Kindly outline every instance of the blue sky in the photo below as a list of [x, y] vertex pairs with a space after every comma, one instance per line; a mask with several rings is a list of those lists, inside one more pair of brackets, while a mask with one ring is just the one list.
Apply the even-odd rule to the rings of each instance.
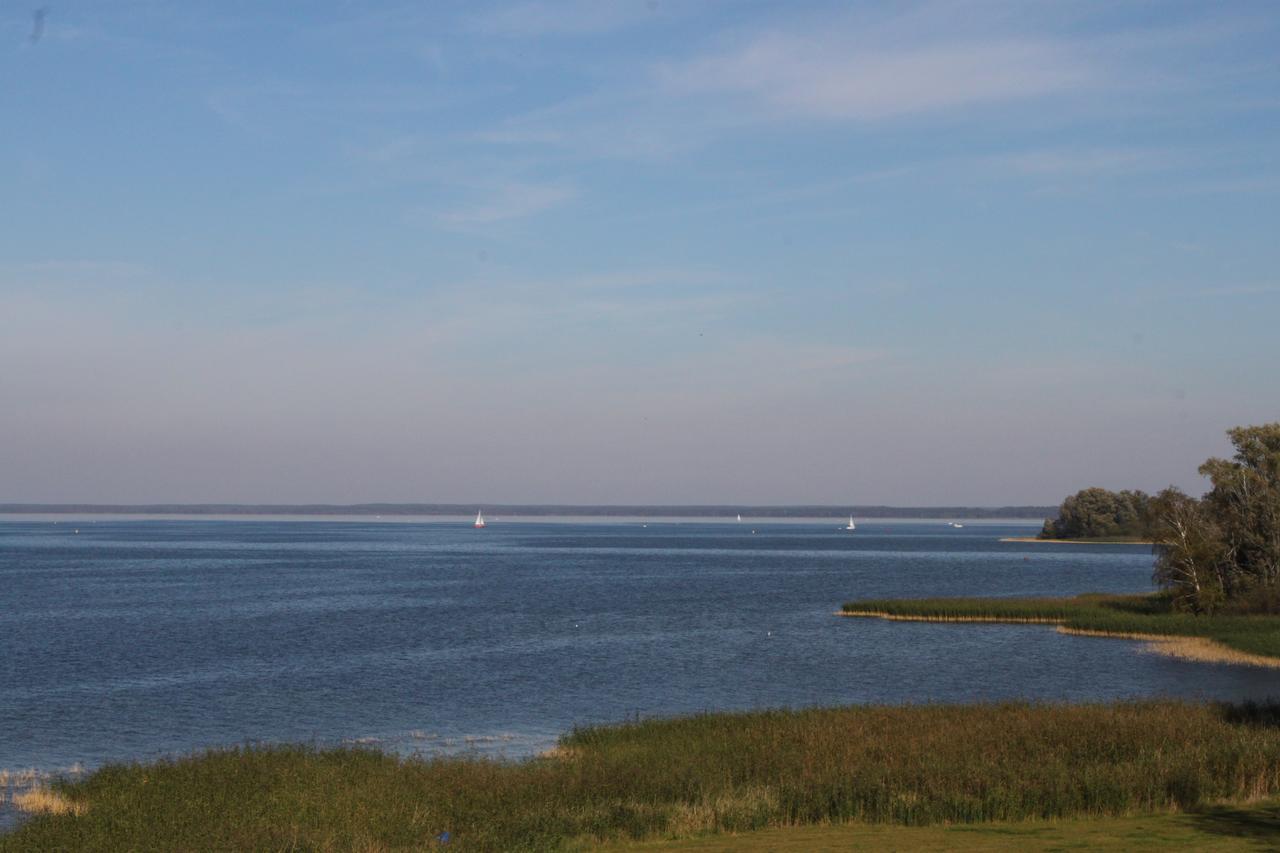
[[1051, 503], [1084, 486], [1201, 489], [1195, 466], [1226, 449], [1225, 428], [1280, 419], [1280, 9], [1273, 3], [1080, 2], [794, 3], [731, 2], [265, 3], [134, 1], [53, 4], [37, 36], [29, 7], [7, 4], [0, 25], [0, 501], [439, 501], [982, 504]]

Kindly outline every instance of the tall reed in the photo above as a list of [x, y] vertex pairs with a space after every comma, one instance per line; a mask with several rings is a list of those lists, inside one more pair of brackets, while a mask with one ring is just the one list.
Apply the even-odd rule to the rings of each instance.
[[564, 737], [558, 757], [509, 762], [475, 759], [402, 759], [359, 748], [320, 751], [304, 747], [242, 748], [147, 765], [113, 766], [55, 788], [65, 799], [88, 806], [83, 815], [40, 815], [0, 841], [0, 850], [63, 849], [387, 849], [431, 847], [447, 831], [452, 849], [535, 850], [611, 839], [684, 836], [707, 832], [854, 820], [906, 824], [1125, 814], [1190, 808], [1209, 802], [1280, 795], [1280, 705], [1203, 705], [1165, 701], [1074, 706], [1017, 703], [965, 706], [861, 707], [705, 715], [578, 730]]

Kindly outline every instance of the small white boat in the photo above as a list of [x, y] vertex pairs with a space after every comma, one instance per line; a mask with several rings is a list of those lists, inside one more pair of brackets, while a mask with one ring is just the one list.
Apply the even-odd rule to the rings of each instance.
[[738, 514], [737, 517], [737, 522], [741, 522], [742, 520], [742, 518], [740, 514]]
[[963, 528], [964, 526], [963, 524], [955, 522], [952, 522], [951, 525], [954, 528]]
[[853, 520], [852, 516], [850, 516], [847, 526], [843, 529], [847, 531], [852, 531], [856, 530], [856, 526]]
[[478, 511], [476, 519], [474, 523], [474, 527], [478, 529], [486, 526], [482, 511]]

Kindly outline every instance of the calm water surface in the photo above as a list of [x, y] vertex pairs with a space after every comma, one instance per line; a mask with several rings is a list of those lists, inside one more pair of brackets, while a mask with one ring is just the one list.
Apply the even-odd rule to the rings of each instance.
[[933, 625], [836, 618], [840, 603], [855, 597], [950, 595], [1049, 595], [1150, 590], [1151, 554], [1143, 546], [1071, 546], [1001, 543], [1001, 536], [1032, 534], [1034, 527], [975, 523], [958, 530], [939, 523], [864, 522], [854, 534], [828, 523], [494, 523], [481, 532], [463, 524], [232, 520], [72, 520], [0, 521], [0, 768], [54, 771], [251, 741], [363, 741], [404, 753], [470, 749], [519, 756], [545, 748], [573, 725], [707, 710], [826, 704], [980, 700], [1013, 697], [1067, 700], [1166, 695], [1236, 698], [1278, 693], [1273, 672], [1175, 661], [1140, 652], [1133, 642], [1063, 636], [1041, 626]]

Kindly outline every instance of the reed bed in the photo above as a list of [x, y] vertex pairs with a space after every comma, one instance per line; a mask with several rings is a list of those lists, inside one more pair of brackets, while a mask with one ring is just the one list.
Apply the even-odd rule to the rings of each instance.
[[[948, 598], [865, 600], [846, 603], [840, 613], [850, 616], [878, 616], [882, 618], [929, 621], [1038, 622], [1059, 624], [1069, 632], [1136, 638], [1167, 637], [1199, 637], [1248, 655], [1280, 660], [1280, 617], [1265, 615], [1196, 615], [1173, 611], [1169, 597], [1162, 595], [1110, 595], [1091, 594], [1068, 598]], [[1252, 661], [1256, 666], [1265, 662]], [[1236, 662], [1248, 661], [1237, 657]]]
[[62, 814], [83, 815], [87, 809], [86, 804], [69, 799], [57, 791], [41, 786], [36, 786], [13, 794], [13, 803], [21, 811], [38, 814]]
[[1210, 705], [1163, 701], [1092, 705], [1005, 704], [961, 706], [861, 707], [707, 715], [577, 730], [564, 738], [557, 756], [509, 762], [472, 758], [404, 759], [361, 748], [322, 750], [296, 746], [231, 749], [153, 764], [106, 767], [79, 781], [53, 783], [59, 796], [88, 808], [80, 814], [41, 814], [0, 840], [0, 850], [237, 849], [387, 850], [438, 846], [447, 831], [450, 850], [551, 850], [629, 839], [688, 837], [707, 833], [853, 821], [914, 825], [1156, 813], [1280, 795], [1280, 704]]

